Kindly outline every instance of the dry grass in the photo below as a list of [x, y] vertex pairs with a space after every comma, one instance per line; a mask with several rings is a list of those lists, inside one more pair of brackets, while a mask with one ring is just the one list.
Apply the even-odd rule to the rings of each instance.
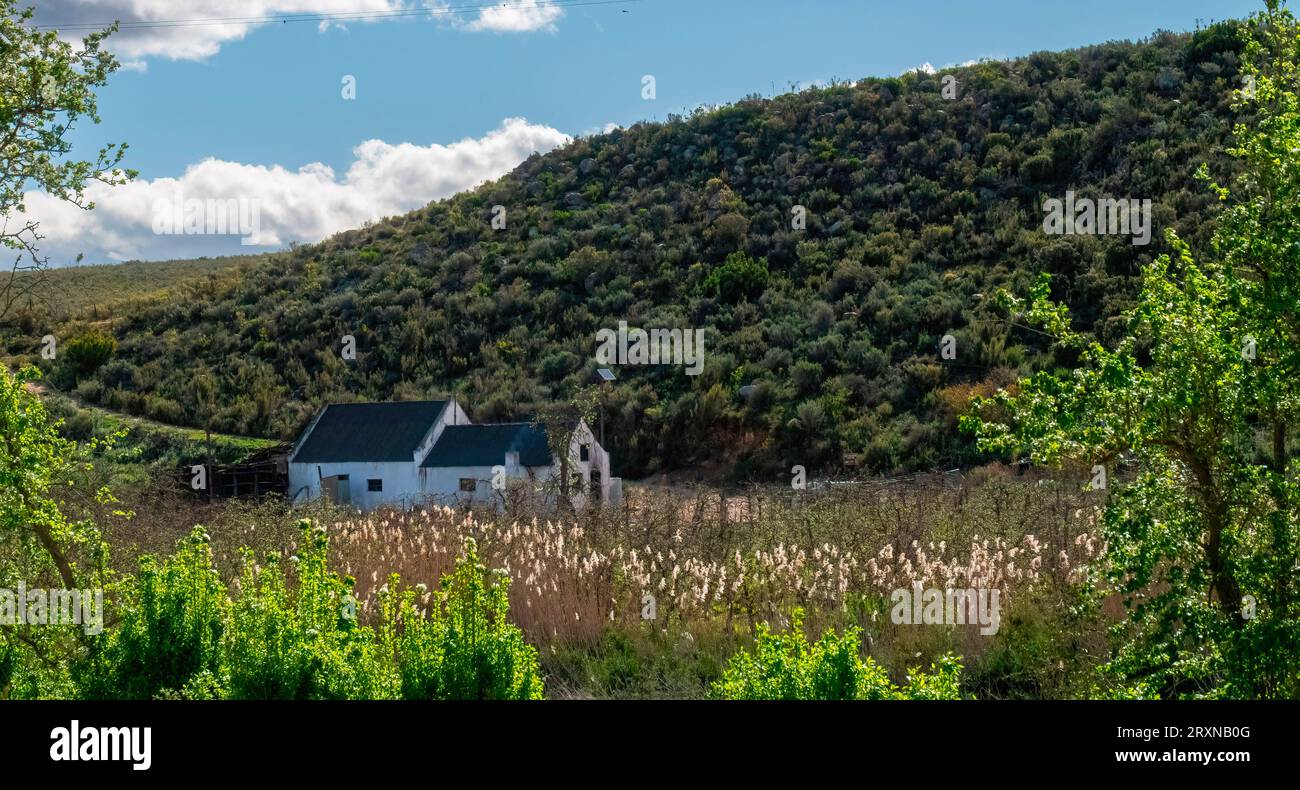
[[595, 643], [607, 623], [639, 629], [653, 595], [654, 627], [667, 631], [720, 630], [723, 634], [751, 633], [758, 622], [781, 622], [796, 605], [807, 610], [810, 629], [844, 623], [854, 598], [877, 599], [917, 581], [928, 587], [980, 587], [1001, 589], [1004, 601], [1035, 585], [1063, 585], [1079, 580], [1082, 568], [1103, 549], [1093, 535], [1100, 498], [1070, 483], [1019, 479], [997, 470], [961, 480], [921, 479], [899, 484], [848, 487], [793, 497], [782, 491], [755, 491], [727, 497], [716, 492], [630, 491], [626, 507], [616, 512], [594, 512], [558, 519], [527, 513], [466, 512], [440, 508], [408, 512], [384, 511], [334, 520], [331, 525], [338, 567], [356, 578], [364, 612], [374, 612], [376, 593], [394, 571], [408, 584], [433, 584], [453, 565], [466, 538], [476, 539], [485, 562], [512, 577], [512, 616], [535, 642], [570, 646]]

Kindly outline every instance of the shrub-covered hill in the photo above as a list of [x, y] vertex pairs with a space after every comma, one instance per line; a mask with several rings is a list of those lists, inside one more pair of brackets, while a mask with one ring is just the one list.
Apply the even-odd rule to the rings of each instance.
[[[1231, 133], [1240, 45], [1232, 23], [1185, 35], [1171, 34], [900, 78], [872, 79], [737, 104], [590, 137], [529, 160], [496, 182], [412, 212], [272, 257], [220, 293], [195, 292], [123, 314], [115, 324], [115, 357], [79, 381], [78, 395], [109, 407], [191, 425], [204, 419], [192, 382], [210, 375], [216, 388], [211, 427], [224, 432], [292, 438], [324, 401], [456, 394], [478, 421], [519, 417], [594, 380], [596, 330], [618, 326], [706, 328], [706, 360], [702, 376], [687, 376], [681, 367], [623, 367], [608, 394], [606, 434], [622, 475], [721, 462], [741, 475], [775, 476], [795, 464], [826, 470], [854, 451], [871, 470], [928, 468], [973, 462], [970, 443], [954, 426], [970, 393], [988, 390], [1037, 365], [1066, 364], [1043, 356], [1041, 339], [1001, 321], [989, 297], [1002, 285], [1022, 290], [1038, 271], [1050, 271], [1081, 325], [1111, 338], [1139, 267], [1163, 250], [1166, 228], [1205, 242], [1215, 202], [1193, 173]], [[1152, 243], [1137, 247], [1129, 237], [1044, 234], [1042, 202], [1069, 190], [1081, 196], [1149, 198], [1154, 202]], [[941, 359], [938, 343], [946, 333], [957, 338], [957, 359]], [[344, 334], [356, 337], [356, 361], [340, 358]], [[795, 206], [806, 206], [806, 228], [791, 227]], [[944, 76], [956, 77], [957, 98], [943, 96]], [[506, 228], [491, 225], [497, 204], [506, 208]], [[1228, 163], [1215, 157], [1210, 172], [1221, 176]]]
[[214, 282], [222, 277], [234, 276], [239, 266], [255, 265], [261, 255], [162, 261], [133, 261], [112, 265], [82, 265], [48, 269], [0, 272], [0, 313], [4, 313], [7, 320], [0, 323], [0, 348], [7, 346], [6, 333], [29, 334], [44, 321], [63, 321], [79, 319], [92, 322], [109, 318], [135, 306], [170, 297], [175, 289], [193, 283]]

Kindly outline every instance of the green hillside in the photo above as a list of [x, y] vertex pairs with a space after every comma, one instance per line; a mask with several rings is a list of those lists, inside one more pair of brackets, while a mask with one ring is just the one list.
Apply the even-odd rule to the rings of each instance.
[[[1228, 161], [1210, 151], [1230, 136], [1240, 43], [1233, 25], [1217, 25], [1189, 36], [1169, 34], [939, 72], [860, 81], [733, 105], [580, 139], [476, 190], [258, 262], [230, 278], [113, 311], [116, 352], [95, 371], [52, 371], [76, 381], [78, 398], [121, 411], [193, 426], [201, 421], [192, 381], [206, 371], [216, 383], [212, 428], [234, 434], [293, 438], [322, 402], [457, 395], [478, 421], [517, 418], [594, 380], [596, 331], [619, 326], [705, 328], [705, 371], [690, 377], [679, 367], [624, 366], [607, 394], [607, 440], [623, 476], [701, 465], [729, 467], [740, 477], [773, 477], [795, 464], [825, 470], [853, 451], [870, 471], [946, 467], [976, 460], [971, 444], [954, 427], [970, 393], [988, 391], [1037, 366], [1068, 363], [1044, 357], [1037, 336], [1004, 321], [989, 298], [1001, 286], [1023, 291], [1039, 271], [1054, 274], [1055, 296], [1069, 302], [1079, 325], [1111, 338], [1140, 266], [1161, 252], [1166, 228], [1203, 247], [1215, 199], [1193, 176], [1202, 161], [1223, 181]], [[1150, 198], [1154, 207], [1152, 244], [1135, 246], [1127, 236], [1045, 235], [1042, 202], [1069, 190], [1088, 197]], [[32, 355], [46, 326], [31, 326], [4, 339], [10, 354]], [[957, 338], [957, 359], [941, 359], [938, 344], [946, 333]], [[340, 358], [342, 336], [356, 337], [356, 361]], [[794, 207], [806, 207], [806, 228], [791, 227]], [[497, 204], [506, 208], [506, 228], [491, 226]], [[956, 99], [942, 94], [947, 74], [956, 78]]]
[[[242, 256], [169, 261], [134, 261], [113, 265], [89, 265], [50, 269], [37, 272], [20, 272], [15, 275], [14, 291], [23, 294], [15, 303], [10, 323], [31, 326], [51, 318], [62, 321], [80, 318], [90, 320], [110, 318], [133, 306], [170, 297], [183, 285], [217, 281], [234, 274], [239, 265], [253, 265], [261, 256]], [[0, 280], [8, 279], [7, 272]]]

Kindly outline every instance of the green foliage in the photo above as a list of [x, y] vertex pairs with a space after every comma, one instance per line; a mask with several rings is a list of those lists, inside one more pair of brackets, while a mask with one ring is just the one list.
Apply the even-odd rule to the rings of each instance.
[[167, 695], [192, 696], [220, 695], [218, 680], [222, 673], [222, 641], [230, 610], [225, 588], [213, 567], [209, 537], [200, 527], [178, 545], [177, 552], [161, 561], [148, 555], [141, 559], [139, 574], [114, 602], [115, 610], [123, 612], [120, 625], [99, 635], [88, 657], [75, 669], [79, 697], [93, 699], [149, 699]]
[[[271, 553], [259, 564], [246, 549], [242, 573], [231, 596], [215, 571], [208, 533], [197, 526], [166, 560], [142, 557], [139, 575], [121, 588], [114, 604], [123, 613], [121, 622], [92, 640], [87, 654], [72, 666], [77, 695], [89, 699], [181, 698], [186, 699], [541, 699], [543, 691], [537, 652], [508, 619], [508, 578], [485, 572], [472, 541], [426, 612], [423, 587], [403, 590], [395, 574], [382, 598], [383, 620], [380, 632], [358, 623], [352, 578], [340, 578], [329, 570], [327, 533], [303, 520], [294, 554], [286, 561]], [[14, 673], [13, 651], [0, 642], [0, 690]]]
[[0, 129], [5, 137], [0, 153], [0, 244], [15, 256], [10, 271], [0, 274], [0, 318], [4, 318], [28, 293], [33, 280], [18, 275], [44, 270], [46, 261], [38, 252], [38, 224], [25, 217], [21, 222], [10, 222], [12, 215], [24, 213], [26, 191], [36, 189], [86, 209], [95, 207], [84, 198], [86, 183], [96, 181], [112, 185], [124, 183], [135, 174], [118, 168], [127, 147], [112, 143], [100, 149], [95, 160], [80, 160], [72, 156], [67, 134], [82, 119], [99, 122], [95, 89], [105, 85], [108, 77], [119, 65], [113, 56], [100, 45], [116, 26], [85, 36], [79, 47], [63, 39], [55, 29], [38, 29], [32, 23], [34, 8], [19, 8], [15, 0], [0, 0]]
[[1294, 218], [1300, 208], [1293, 152], [1300, 149], [1300, 99], [1295, 92], [1300, 25], [1274, 1], [1249, 29], [1246, 72], [1257, 79], [1256, 95], [1240, 97], [1258, 113], [1254, 124], [1238, 124], [1233, 154], [1245, 168], [1232, 191], [1210, 184], [1227, 206], [1206, 259], [1194, 259], [1190, 246], [1170, 230], [1171, 254], [1144, 266], [1135, 307], [1126, 314], [1128, 333], [1110, 348], [1073, 330], [1069, 309], [1050, 300], [1051, 276], [1043, 274], [1026, 309], [1026, 320], [1043, 328], [1079, 366], [1074, 371], [1043, 371], [982, 404], [1004, 418], [965, 418], [986, 450], [1028, 453], [1033, 462], [1103, 464], [1125, 457], [1136, 463], [1135, 479], [1114, 489], [1102, 520], [1108, 558], [1098, 587], [1122, 594], [1130, 616], [1115, 629], [1120, 648], [1108, 668], [1122, 688], [1140, 695], [1290, 698], [1300, 694], [1300, 504], [1294, 446], [1300, 414], [1300, 325], [1293, 310], [1300, 297], [1300, 229]]
[[1071, 587], [1062, 590], [1040, 587], [1024, 590], [1004, 601], [1000, 629], [983, 652], [967, 664], [963, 687], [979, 699], [1094, 699], [1108, 694], [1097, 689], [1099, 681], [1112, 679], [1099, 675], [1099, 668], [1109, 657], [1107, 629], [1114, 621], [1103, 616], [1093, 591]]
[[153, 465], [168, 472], [177, 468], [207, 461], [209, 451], [219, 463], [238, 463], [252, 454], [277, 445], [277, 441], [216, 433], [208, 434], [198, 429], [178, 427], [146, 418], [127, 416], [98, 407], [86, 406], [73, 397], [50, 390], [41, 399], [50, 417], [62, 420], [61, 432], [65, 437], [79, 441], [105, 436], [116, 436], [112, 454], [96, 456], [96, 463], [107, 464]]
[[475, 543], [469, 539], [454, 572], [442, 580], [442, 587], [426, 610], [420, 605], [424, 590], [399, 588], [400, 578], [393, 576], [384, 598], [385, 648], [395, 656], [402, 698], [427, 700], [510, 699], [541, 699], [543, 691], [536, 649], [525, 643], [523, 633], [507, 619], [509, 578], [500, 572], [489, 573], [479, 560]]
[[271, 553], [260, 565], [247, 550], [237, 593], [231, 604], [231, 621], [225, 641], [225, 674], [230, 697], [248, 699], [350, 699], [383, 698], [391, 694], [390, 673], [381, 660], [373, 630], [359, 625], [351, 579], [340, 579], [328, 569], [328, 539], [324, 529], [302, 521], [296, 554], [287, 559], [293, 574], [292, 584], [280, 556]]
[[72, 473], [79, 461], [79, 446], [59, 436], [56, 422], [50, 418], [40, 400], [27, 387], [39, 379], [36, 369], [29, 367], [12, 374], [0, 365], [0, 467], [0, 584], [11, 587], [19, 579], [30, 581], [55, 573], [67, 589], [81, 588], [81, 583], [101, 574], [107, 550], [93, 524], [66, 518], [52, 490]]
[[116, 340], [112, 337], [96, 330], [92, 330], [79, 335], [68, 342], [62, 349], [63, 358], [70, 369], [74, 383], [92, 374], [109, 361], [116, 349]]
[[[0, 588], [13, 590], [21, 581], [30, 588], [101, 589], [111, 584], [107, 546], [95, 524], [87, 518], [69, 517], [61, 506], [60, 488], [83, 471], [85, 454], [96, 450], [97, 441], [81, 446], [60, 436], [58, 426], [28, 387], [38, 381], [37, 371], [29, 366], [13, 374], [0, 365]], [[0, 628], [0, 676], [0, 697], [67, 693], [69, 662], [83, 651], [86, 634], [77, 625], [45, 626], [16, 625]], [[107, 491], [81, 492], [93, 500], [108, 501]]]
[[897, 699], [931, 700], [960, 698], [961, 663], [955, 657], [946, 656], [933, 665], [929, 673], [910, 670], [906, 686], [892, 684], [887, 671], [870, 658], [861, 659], [860, 630], [851, 627], [838, 634], [832, 630], [827, 630], [816, 643], [809, 643], [803, 629], [803, 611], [796, 610], [786, 633], [774, 633], [764, 624], [759, 624], [753, 652], [742, 651], [733, 656], [714, 691], [720, 698], [738, 700], [842, 700]]
[[728, 255], [723, 265], [713, 269], [703, 283], [706, 291], [728, 303], [734, 303], [742, 299], [756, 298], [766, 287], [769, 280], [769, 273], [765, 260], [755, 260], [742, 252], [735, 252]]

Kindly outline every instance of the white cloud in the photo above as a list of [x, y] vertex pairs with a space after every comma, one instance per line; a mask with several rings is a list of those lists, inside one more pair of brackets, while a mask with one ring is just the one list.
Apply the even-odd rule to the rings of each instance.
[[[478, 9], [475, 16], [463, 5], [442, 0], [266, 0], [41, 0], [35, 13], [34, 24], [56, 27], [66, 39], [79, 39], [89, 32], [72, 26], [103, 25], [117, 19], [124, 26], [109, 38], [106, 45], [130, 66], [141, 69], [144, 59], [155, 57], [188, 60], [214, 56], [224, 44], [244, 38], [250, 30], [266, 25], [286, 23], [259, 21], [271, 17], [291, 15], [342, 15], [315, 23], [320, 32], [354, 21], [413, 20], [432, 19], [466, 31], [512, 32], [551, 31], [564, 11], [551, 0], [504, 0], [498, 5]], [[383, 12], [408, 11], [426, 9], [430, 16], [415, 15], [387, 16]], [[155, 27], [131, 27], [136, 23], [172, 23]]]
[[[107, 40], [110, 49], [127, 61], [138, 61], [145, 58], [200, 59], [216, 54], [225, 43], [242, 39], [250, 30], [263, 24], [254, 20], [277, 15], [391, 11], [402, 7], [402, 0], [90, 0], [43, 0], [36, 6], [35, 24], [57, 27], [66, 38], [80, 38], [89, 31], [66, 29], [70, 26], [96, 25], [117, 20], [124, 26]], [[130, 26], [141, 22], [187, 22], [147, 28]], [[232, 20], [214, 24], [210, 20]]]
[[[84, 252], [87, 263], [140, 259], [161, 259], [245, 253], [284, 246], [293, 241], [311, 242], [374, 219], [403, 213], [509, 172], [534, 151], [545, 152], [564, 144], [571, 138], [553, 128], [513, 117], [482, 137], [441, 145], [390, 144], [380, 140], [366, 140], [353, 149], [354, 159], [341, 178], [325, 164], [312, 163], [293, 171], [280, 166], [252, 165], [209, 158], [188, 167], [182, 177], [141, 180], [116, 188], [94, 183], [86, 193], [96, 204], [94, 211], [84, 211], [39, 191], [26, 193], [27, 217], [40, 222], [41, 251], [55, 265], [66, 264]], [[243, 201], [257, 210], [255, 227], [244, 226], [227, 235], [156, 234], [155, 220], [161, 207], [185, 206], [185, 201]], [[243, 234], [248, 234], [254, 246], [240, 244]]]
[[555, 29], [554, 23], [563, 15], [563, 10], [549, 0], [517, 0], [507, 5], [502, 5], [481, 10], [478, 17], [465, 25], [467, 30], [501, 32], [525, 32], [539, 30], [551, 31]]

